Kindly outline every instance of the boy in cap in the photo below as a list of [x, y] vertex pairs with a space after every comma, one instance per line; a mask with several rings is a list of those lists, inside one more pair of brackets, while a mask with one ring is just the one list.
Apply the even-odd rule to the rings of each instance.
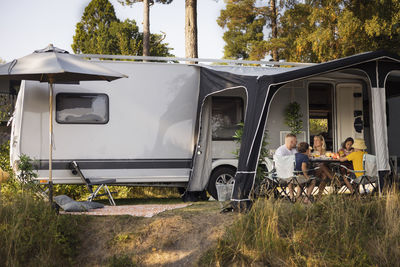
[[[298, 153], [295, 154], [295, 169], [299, 174], [297, 180], [300, 184], [305, 183], [308, 185], [306, 190], [307, 198], [305, 199], [305, 203], [308, 203], [311, 198], [312, 200], [312, 192], [314, 188], [316, 183], [315, 179], [311, 178], [311, 175], [313, 175], [313, 170], [310, 170], [309, 167], [310, 148], [309, 144], [305, 142], [301, 142], [297, 148]], [[289, 183], [289, 193], [291, 193], [291, 197], [293, 200], [293, 193], [290, 191], [293, 191], [293, 185]], [[300, 195], [300, 189], [298, 184], [297, 194]]]

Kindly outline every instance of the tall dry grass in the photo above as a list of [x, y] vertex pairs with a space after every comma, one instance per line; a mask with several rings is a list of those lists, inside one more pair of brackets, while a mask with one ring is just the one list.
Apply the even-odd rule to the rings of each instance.
[[29, 194], [15, 194], [12, 201], [0, 198], [0, 266], [74, 266], [73, 260], [76, 254], [78, 246], [78, 234], [80, 222], [84, 218], [77, 216], [57, 216], [54, 210], [50, 208], [49, 204]]
[[372, 197], [359, 199], [338, 195], [331, 195], [311, 205], [291, 204], [284, 201], [262, 200], [257, 201], [249, 213], [241, 215], [238, 221], [230, 228], [215, 248], [207, 252], [201, 260], [199, 265], [218, 266], [228, 266], [232, 265], [241, 266], [372, 266], [400, 266], [400, 197], [398, 193], [390, 192], [382, 198]]

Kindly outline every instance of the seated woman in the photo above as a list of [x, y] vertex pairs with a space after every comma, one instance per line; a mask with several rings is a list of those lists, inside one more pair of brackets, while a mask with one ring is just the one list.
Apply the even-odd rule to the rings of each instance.
[[[309, 169], [308, 164], [309, 166], [309, 161], [310, 151], [309, 144], [305, 142], [301, 142], [298, 146], [297, 149], [298, 153], [295, 154], [295, 171], [301, 172], [303, 174], [298, 175], [297, 180], [300, 184], [309, 183], [308, 188], [307, 186], [306, 193], [308, 198], [305, 199], [305, 203], [308, 203], [311, 198], [311, 195], [316, 183], [315, 179], [310, 179], [311, 172]], [[293, 184], [289, 184], [290, 195], [293, 200]], [[297, 194], [299, 197], [300, 193], [300, 187], [298, 184], [297, 189]]]
[[[318, 188], [318, 197], [321, 197], [323, 193], [329, 178], [332, 182], [333, 178], [333, 175], [327, 165], [323, 163], [319, 163], [315, 165], [320, 169], [316, 170], [316, 174], [320, 179], [321, 177], [321, 181]], [[324, 137], [321, 135], [314, 136], [313, 150], [313, 154], [321, 155], [325, 155], [326, 151], [326, 145]]]

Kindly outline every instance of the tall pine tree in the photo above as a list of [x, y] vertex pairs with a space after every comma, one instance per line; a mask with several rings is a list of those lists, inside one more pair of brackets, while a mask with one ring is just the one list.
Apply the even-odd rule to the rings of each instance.
[[151, 55], [150, 50], [151, 45], [151, 41], [150, 24], [150, 8], [155, 2], [165, 4], [169, 4], [174, 0], [117, 0], [123, 5], [132, 5], [139, 2], [143, 2], [143, 56], [147, 56]]
[[114, 8], [108, 0], [92, 0], [85, 9], [81, 21], [77, 23], [75, 33], [73, 40], [72, 48], [75, 53], [84, 53], [107, 54], [115, 54], [118, 50], [117, 40], [113, 38], [110, 32], [110, 28], [121, 22], [119, 20], [116, 16]]

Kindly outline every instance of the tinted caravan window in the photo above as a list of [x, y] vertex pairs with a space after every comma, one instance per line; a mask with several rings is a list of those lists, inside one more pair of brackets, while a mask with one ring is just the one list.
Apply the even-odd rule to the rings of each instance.
[[213, 97], [212, 102], [212, 136], [213, 140], [233, 140], [234, 132], [239, 129], [238, 123], [243, 122], [243, 102], [242, 98], [238, 97]]
[[63, 124], [106, 124], [109, 119], [109, 100], [107, 94], [94, 94], [72, 93], [59, 93], [56, 97], [56, 122]]

